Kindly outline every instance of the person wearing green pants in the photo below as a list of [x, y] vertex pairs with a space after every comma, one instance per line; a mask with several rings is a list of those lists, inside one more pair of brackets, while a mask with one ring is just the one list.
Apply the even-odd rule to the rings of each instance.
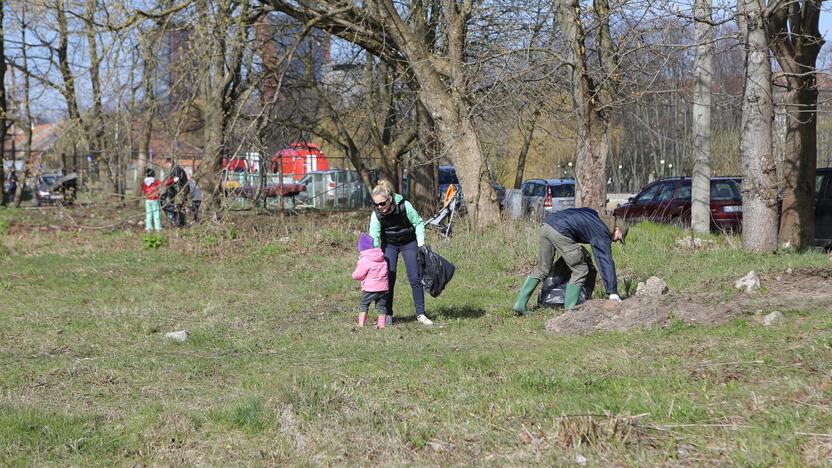
[[617, 279], [612, 254], [612, 242], [618, 241], [624, 244], [628, 231], [628, 226], [622, 220], [608, 216], [601, 216], [594, 210], [587, 208], [573, 208], [552, 213], [546, 216], [539, 230], [538, 261], [536, 269], [525, 279], [512, 310], [519, 315], [528, 315], [527, 302], [540, 282], [547, 277], [555, 260], [556, 252], [562, 257], [572, 272], [565, 291], [564, 308], [568, 310], [573, 309], [578, 303], [583, 283], [588, 273], [588, 268], [581, 250], [581, 244], [590, 244], [604, 285], [610, 300], [620, 304], [621, 300], [617, 292]]
[[145, 174], [146, 176], [143, 181], [142, 191], [146, 201], [145, 205], [146, 213], [146, 217], [145, 228], [148, 233], [155, 229], [157, 232], [161, 230], [160, 213], [160, 205], [159, 198], [160, 196], [161, 182], [155, 178], [155, 172], [152, 168], [147, 168]]

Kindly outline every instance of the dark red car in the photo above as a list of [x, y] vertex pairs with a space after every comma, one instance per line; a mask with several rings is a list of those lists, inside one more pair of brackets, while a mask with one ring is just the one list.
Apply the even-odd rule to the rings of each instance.
[[816, 172], [816, 177], [815, 224], [815, 241], [817, 245], [828, 247], [832, 247], [832, 167], [828, 168], [818, 168]]
[[[617, 216], [622, 217], [631, 222], [646, 220], [661, 223], [668, 223], [684, 228], [690, 225], [691, 211], [691, 177], [672, 177], [650, 183], [637, 195], [629, 199], [629, 202], [619, 206], [612, 212]], [[740, 231], [742, 222], [742, 203], [741, 190], [735, 178], [721, 177], [712, 177], [710, 193], [711, 231]]]

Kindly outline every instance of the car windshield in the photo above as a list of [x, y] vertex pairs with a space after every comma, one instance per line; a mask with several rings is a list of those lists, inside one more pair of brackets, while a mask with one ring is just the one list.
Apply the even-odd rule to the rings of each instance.
[[711, 180], [710, 196], [711, 200], [718, 200], [722, 201], [727, 200], [741, 200], [741, 196], [737, 185], [733, 181], [727, 180]]
[[[739, 186], [734, 182], [730, 180], [711, 180], [710, 200], [715, 201], [735, 200], [740, 201], [741, 197]], [[691, 199], [691, 193], [692, 189], [690, 181], [685, 181], [680, 187], [675, 198], [687, 200]]]
[[553, 198], [566, 198], [575, 196], [574, 184], [560, 184], [558, 185], [550, 185], [550, 193]]
[[46, 175], [42, 176], [42, 181], [49, 186], [53, 185], [56, 179], [56, 177], [51, 175]]
[[440, 169], [439, 174], [439, 185], [457, 184], [459, 183], [454, 169]]

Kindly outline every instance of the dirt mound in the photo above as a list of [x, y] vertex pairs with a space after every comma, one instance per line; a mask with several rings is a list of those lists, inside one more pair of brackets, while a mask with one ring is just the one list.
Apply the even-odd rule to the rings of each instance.
[[689, 324], [721, 324], [741, 315], [749, 315], [761, 310], [832, 306], [832, 288], [828, 287], [832, 271], [827, 269], [801, 269], [763, 277], [763, 290], [751, 294], [737, 293], [732, 296], [719, 293], [698, 294], [673, 293], [657, 297], [632, 297], [611, 308], [606, 300], [591, 300], [548, 321], [545, 330], [555, 333], [582, 334], [597, 330], [624, 330], [665, 325], [675, 318]]

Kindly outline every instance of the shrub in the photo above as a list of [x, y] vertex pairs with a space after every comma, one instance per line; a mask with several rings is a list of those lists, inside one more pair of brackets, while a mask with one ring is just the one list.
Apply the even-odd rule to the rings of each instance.
[[153, 233], [155, 234], [146, 234], [143, 239], [143, 244], [145, 249], [157, 249], [165, 246], [168, 243], [163, 235]]

